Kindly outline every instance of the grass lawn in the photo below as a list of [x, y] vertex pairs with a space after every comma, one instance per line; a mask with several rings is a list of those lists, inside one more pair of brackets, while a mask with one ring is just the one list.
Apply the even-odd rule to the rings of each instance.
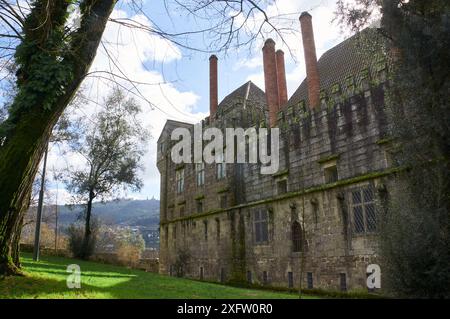
[[[249, 289], [236, 288], [222, 285], [160, 275], [137, 270], [133, 270], [122, 267], [59, 257], [43, 257], [40, 262], [33, 262], [31, 254], [22, 254], [22, 262], [26, 275], [25, 277], [8, 277], [0, 280], [0, 298], [100, 298], [104, 299], [117, 298], [179, 298], [183, 299], [200, 298], [298, 298], [296, 294]], [[67, 274], [66, 269], [69, 264], [78, 264], [81, 269], [81, 289], [69, 289], [66, 285]]]

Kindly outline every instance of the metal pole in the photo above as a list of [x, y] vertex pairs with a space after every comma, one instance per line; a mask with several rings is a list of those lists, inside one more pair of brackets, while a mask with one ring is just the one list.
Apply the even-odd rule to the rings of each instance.
[[57, 253], [58, 245], [58, 192], [59, 188], [57, 183], [56, 201], [55, 210], [56, 217], [55, 224], [55, 253]]
[[47, 160], [48, 148], [48, 143], [44, 154], [44, 160], [42, 173], [41, 186], [39, 194], [39, 196], [37, 214], [35, 232], [35, 236], [34, 249], [33, 260], [35, 261], [39, 261], [39, 254], [40, 234], [41, 222], [42, 218], [43, 198], [44, 196], [45, 178]]

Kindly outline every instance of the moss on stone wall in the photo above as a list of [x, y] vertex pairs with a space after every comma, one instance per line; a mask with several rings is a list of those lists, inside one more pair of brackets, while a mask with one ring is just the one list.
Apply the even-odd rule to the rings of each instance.
[[387, 170], [374, 172], [367, 174], [361, 175], [351, 178], [337, 181], [337, 182], [311, 187], [304, 190], [291, 192], [261, 200], [242, 204], [223, 209], [219, 209], [211, 210], [207, 212], [199, 214], [195, 214], [170, 220], [170, 221], [161, 222], [160, 224], [163, 225], [185, 220], [189, 220], [201, 218], [233, 210], [265, 204], [313, 193], [353, 184], [394, 174], [406, 169], [403, 167], [396, 167]]

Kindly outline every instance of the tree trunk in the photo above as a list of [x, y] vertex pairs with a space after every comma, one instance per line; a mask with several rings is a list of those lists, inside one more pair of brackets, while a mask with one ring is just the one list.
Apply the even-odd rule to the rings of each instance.
[[83, 245], [81, 255], [80, 257], [87, 260], [90, 256], [92, 252], [90, 248], [91, 242], [91, 237], [92, 233], [91, 228], [91, 223], [92, 203], [94, 198], [94, 194], [92, 190], [89, 193], [89, 199], [87, 205], [85, 220], [85, 232], [83, 241]]
[[[22, 218], [24, 213], [28, 208], [32, 184], [49, 137], [54, 126], [59, 117], [71, 100], [88, 71], [94, 58], [108, 19], [117, 0], [87, 0], [83, 3], [89, 7], [83, 18], [79, 32], [75, 34], [71, 59], [73, 59], [73, 81], [66, 86], [63, 94], [46, 110], [38, 102], [32, 103], [25, 109], [15, 116], [14, 123], [6, 123], [13, 126], [4, 140], [0, 139], [0, 271], [0, 275], [12, 275], [21, 273], [18, 255], [18, 240], [20, 236]], [[20, 92], [21, 86], [18, 82], [18, 91]]]

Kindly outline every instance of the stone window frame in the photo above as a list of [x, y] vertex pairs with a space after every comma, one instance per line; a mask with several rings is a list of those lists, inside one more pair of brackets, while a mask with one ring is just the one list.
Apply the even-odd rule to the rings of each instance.
[[219, 218], [217, 218], [215, 219], [216, 223], [216, 239], [218, 243], [220, 242], [221, 230], [221, 223]]
[[[374, 185], [370, 184], [359, 185], [348, 190], [348, 197], [349, 217], [350, 222], [351, 232], [354, 236], [363, 236], [372, 234], [376, 234], [378, 231], [378, 224], [377, 217], [378, 219], [377, 204], [377, 193]], [[355, 208], [362, 213], [362, 224], [356, 225]], [[370, 229], [368, 219], [368, 211], [372, 216], [372, 223], [374, 228]], [[371, 200], [367, 200], [366, 191], [371, 191]], [[354, 195], [359, 192], [360, 200], [355, 200]], [[357, 229], [356, 227], [361, 227]]]
[[226, 194], [220, 194], [219, 197], [219, 204], [221, 209], [226, 209], [228, 206], [228, 194], [224, 193]]
[[202, 199], [197, 199], [196, 202], [196, 213], [199, 214], [203, 213], [204, 209], [204, 204]]
[[[288, 183], [288, 177], [286, 174], [284, 177], [280, 177], [275, 180], [276, 186], [276, 191], [277, 195], [280, 195], [285, 194], [289, 192]], [[279, 183], [283, 183], [281, 182], [285, 182], [285, 190], [284, 192], [280, 192], [280, 187]]]
[[294, 288], [294, 275], [293, 271], [289, 271], [287, 272], [288, 282], [288, 288]]
[[175, 171], [176, 189], [177, 194], [180, 194], [184, 192], [185, 173], [185, 169], [183, 166]]
[[[269, 210], [264, 207], [253, 210], [252, 219], [253, 225], [254, 241], [255, 245], [267, 245], [270, 240], [270, 232], [269, 225], [270, 221]], [[265, 215], [264, 219], [262, 215]], [[266, 230], [264, 234], [264, 229]]]
[[[337, 158], [335, 158], [321, 162], [320, 163], [323, 174], [323, 183], [326, 184], [330, 184], [339, 181], [339, 177], [338, 162]], [[336, 177], [334, 181], [329, 181], [327, 177], [327, 171], [331, 170], [329, 169], [335, 169], [336, 171]]]
[[291, 229], [291, 231], [292, 253], [300, 253], [304, 252], [305, 249], [306, 251], [306, 245], [304, 245], [305, 238], [303, 229], [299, 221], [295, 220], [296, 221], [292, 222]]
[[314, 287], [314, 280], [313, 273], [311, 272], [307, 272], [307, 288], [309, 289], [313, 289]]
[[268, 285], [269, 283], [269, 278], [268, 271], [264, 270], [266, 271], [263, 271], [262, 280], [263, 285]]
[[221, 180], [225, 178], [226, 178], [227, 174], [226, 169], [226, 163], [224, 159], [225, 157], [225, 147], [222, 151], [217, 154], [216, 169], [216, 176], [217, 180]]
[[204, 231], [203, 236], [205, 241], [208, 241], [208, 222], [209, 221], [205, 220], [203, 222], [204, 227]]
[[195, 163], [196, 180], [196, 184], [199, 188], [199, 186], [203, 186], [205, 183], [205, 163], [203, 162], [199, 163]]

